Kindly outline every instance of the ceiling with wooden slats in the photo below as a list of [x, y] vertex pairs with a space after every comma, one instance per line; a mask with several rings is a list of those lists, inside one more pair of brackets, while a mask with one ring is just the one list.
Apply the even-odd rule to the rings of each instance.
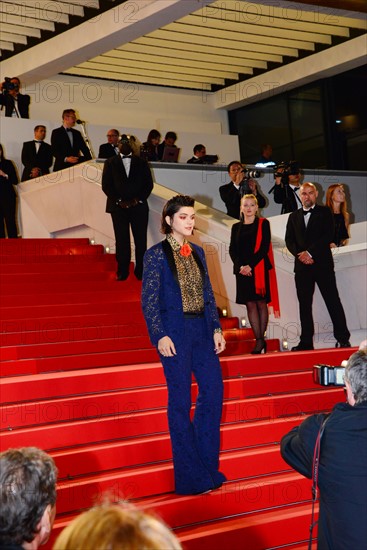
[[[207, 4], [197, 1], [199, 9], [133, 40], [126, 41], [121, 30], [121, 45], [63, 70], [63, 74], [143, 84], [215, 91], [332, 47], [366, 33], [366, 20], [367, 2], [358, 0], [302, 0], [298, 2], [285, 2], [220, 0]], [[0, 6], [1, 27], [0, 36], [1, 55], [4, 59], [64, 31], [124, 2], [123, 0], [3, 0]]]

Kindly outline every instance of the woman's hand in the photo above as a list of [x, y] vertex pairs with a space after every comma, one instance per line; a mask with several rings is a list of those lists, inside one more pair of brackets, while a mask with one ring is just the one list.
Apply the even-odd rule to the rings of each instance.
[[225, 350], [226, 344], [226, 343], [222, 333], [220, 332], [216, 332], [214, 333], [214, 337], [215, 353], [218, 354]]
[[241, 266], [239, 273], [242, 275], [247, 276], [251, 276], [252, 274], [252, 268], [248, 265], [244, 266]]
[[174, 344], [170, 337], [166, 336], [165, 336], [158, 341], [158, 343], [157, 347], [160, 354], [165, 357], [171, 357], [177, 354], [176, 353], [176, 352]]

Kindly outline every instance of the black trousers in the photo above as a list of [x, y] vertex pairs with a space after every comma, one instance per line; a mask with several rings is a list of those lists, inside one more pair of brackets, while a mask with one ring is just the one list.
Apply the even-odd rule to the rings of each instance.
[[111, 213], [116, 241], [116, 258], [118, 266], [117, 271], [120, 276], [127, 277], [129, 273], [129, 266], [131, 258], [130, 226], [132, 231], [135, 247], [135, 267], [134, 272], [138, 277], [142, 277], [143, 267], [143, 257], [147, 247], [147, 234], [149, 211], [148, 204], [145, 202], [130, 208], [125, 209], [121, 208]]
[[16, 223], [16, 196], [13, 197], [0, 197], [0, 238], [5, 238], [5, 224], [6, 226], [7, 234], [8, 238], [18, 238], [18, 231]]
[[306, 269], [295, 273], [295, 279], [299, 308], [301, 324], [301, 343], [307, 345], [312, 345], [314, 332], [314, 325], [312, 311], [312, 307], [315, 284], [318, 285], [333, 324], [333, 333], [336, 340], [340, 342], [344, 342], [348, 341], [350, 337], [350, 333], [347, 327], [345, 313], [339, 297], [334, 270], [327, 267], [323, 269], [310, 266]]

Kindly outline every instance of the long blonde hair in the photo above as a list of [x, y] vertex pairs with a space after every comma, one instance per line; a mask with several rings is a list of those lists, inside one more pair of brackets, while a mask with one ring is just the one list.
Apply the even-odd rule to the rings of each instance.
[[[326, 206], [330, 208], [330, 210], [334, 213], [333, 205], [333, 201], [332, 197], [334, 192], [338, 187], [342, 188], [343, 192], [345, 192], [343, 185], [339, 183], [337, 183], [329, 186], [326, 193]], [[340, 208], [340, 211], [343, 215], [346, 226], [348, 227], [349, 223], [349, 214], [347, 210], [347, 206], [346, 201], [345, 199], [343, 203], [342, 201]]]

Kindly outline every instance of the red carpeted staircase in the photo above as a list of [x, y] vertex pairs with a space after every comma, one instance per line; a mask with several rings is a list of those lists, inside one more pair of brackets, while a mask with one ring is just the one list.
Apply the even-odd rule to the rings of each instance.
[[[11, 447], [36, 445], [46, 450], [54, 457], [59, 470], [57, 513], [53, 539], [72, 518], [108, 493], [113, 500], [128, 498], [144, 509], [153, 510], [174, 528], [185, 549], [220, 550], [224, 548], [260, 550], [286, 545], [292, 550], [305, 550], [310, 520], [310, 482], [289, 469], [280, 457], [279, 444], [282, 435], [314, 411], [326, 411], [343, 398], [343, 390], [314, 386], [311, 367], [318, 362], [337, 364], [350, 355], [350, 350], [323, 350], [299, 353], [269, 353], [261, 357], [248, 355], [254, 344], [253, 335], [248, 329], [238, 329], [238, 319], [221, 319], [227, 341], [227, 355], [221, 358], [225, 390], [221, 435], [221, 467], [229, 480], [221, 489], [206, 495], [191, 497], [175, 496], [166, 411], [167, 395], [163, 373], [156, 351], [149, 342], [140, 306], [140, 284], [132, 274], [127, 282], [115, 282], [115, 257], [104, 253], [103, 247], [89, 244], [87, 239], [40, 240], [1, 240], [0, 247], [1, 436], [1, 451]], [[279, 351], [278, 341], [269, 341], [268, 350]], [[195, 403], [196, 389], [194, 384], [192, 395]]]

